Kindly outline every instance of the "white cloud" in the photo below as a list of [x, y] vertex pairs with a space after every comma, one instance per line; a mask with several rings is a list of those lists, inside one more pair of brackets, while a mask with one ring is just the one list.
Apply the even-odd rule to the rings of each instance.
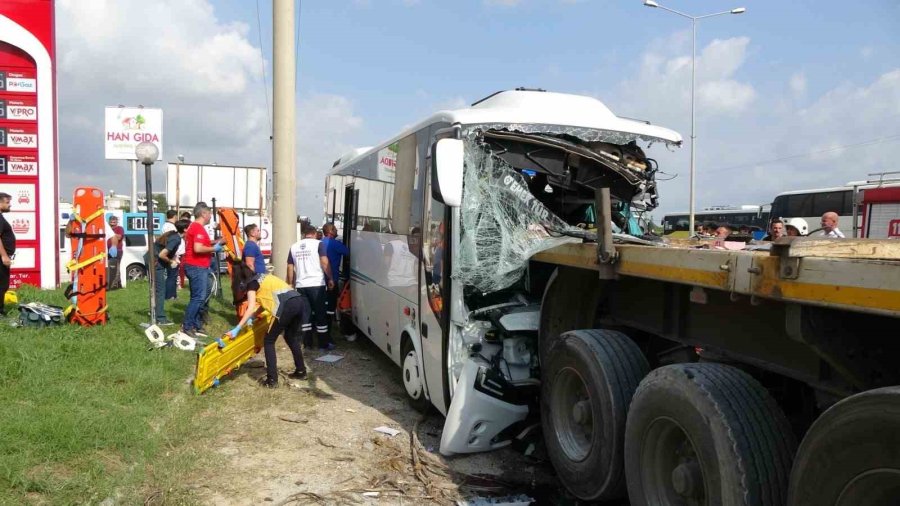
[[[756, 204], [769, 202], [780, 191], [840, 185], [852, 180], [864, 179], [868, 173], [891, 170], [900, 156], [900, 140], [893, 136], [900, 134], [900, 68], [887, 72], [870, 82], [858, 83], [835, 81], [826, 92], [799, 103], [785, 100], [782, 94], [758, 92], [758, 88], [771, 87], [771, 76], [741, 77], [750, 52], [750, 41], [745, 36], [709, 43], [698, 54], [697, 81], [697, 157], [696, 166], [697, 208], [717, 204]], [[646, 119], [679, 131], [685, 138], [684, 148], [670, 153], [658, 147], [649, 154], [658, 160], [662, 171], [679, 174], [673, 181], [660, 183], [661, 207], [656, 213], [658, 220], [664, 213], [687, 210], [690, 156], [690, 33], [681, 32], [648, 43], [629, 77], [618, 84], [613, 92], [600, 97], [619, 115]], [[780, 78], [788, 84], [788, 92], [809, 94], [805, 75], [799, 72]], [[854, 146], [873, 139], [880, 141], [866, 145]]]
[[[164, 111], [164, 158], [171, 161], [177, 153], [183, 153], [188, 162], [264, 166], [271, 166], [270, 120], [266, 108], [262, 74], [264, 62], [259, 49], [249, 39], [247, 25], [220, 21], [208, 0], [159, 0], [153, 3], [136, 0], [101, 0], [91, 1], [61, 0], [57, 3], [58, 77], [61, 198], [69, 198], [75, 184], [91, 184], [126, 194], [130, 188], [128, 162], [103, 160], [103, 106], [120, 104], [159, 107]], [[349, 101], [340, 96], [320, 94], [298, 102], [298, 204], [305, 215], [322, 209], [322, 205], [312, 203], [307, 190], [321, 192], [325, 173], [361, 125]], [[163, 166], [155, 171], [155, 189], [163, 190]]]
[[797, 72], [791, 76], [789, 83], [790, 88], [795, 96], [802, 96], [806, 91], [807, 85], [807, 81], [804, 72]]
[[860, 50], [860, 54], [862, 58], [867, 60], [869, 59], [874, 55], [875, 51], [874, 47], [870, 46], [865, 46]]
[[521, 3], [522, 0], [484, 0], [487, 5], [497, 5], [507, 7], [512, 7], [516, 6]]

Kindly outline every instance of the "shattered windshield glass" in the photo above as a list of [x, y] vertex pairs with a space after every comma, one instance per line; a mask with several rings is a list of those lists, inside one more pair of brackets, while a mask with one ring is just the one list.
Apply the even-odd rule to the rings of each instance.
[[492, 155], [473, 138], [466, 138], [465, 143], [465, 168], [463, 201], [461, 207], [461, 238], [458, 261], [453, 264], [453, 276], [464, 284], [486, 293], [509, 287], [521, 278], [530, 257], [539, 252], [567, 242], [579, 242], [577, 238], [561, 236], [564, 231], [581, 229], [570, 226], [546, 208], [530, 191], [524, 177], [509, 164]]
[[[635, 134], [555, 125], [517, 124], [470, 125], [461, 132], [465, 147], [465, 165], [463, 199], [460, 211], [461, 229], [459, 256], [453, 267], [453, 277], [483, 293], [498, 291], [511, 286], [521, 278], [531, 257], [537, 253], [570, 242], [580, 242], [596, 226], [595, 189], [608, 186], [613, 197], [613, 227], [639, 237], [642, 233], [630, 209], [650, 210], [656, 206], [655, 161], [646, 157], [635, 141], [641, 138]], [[660, 142], [656, 138], [642, 140]]]

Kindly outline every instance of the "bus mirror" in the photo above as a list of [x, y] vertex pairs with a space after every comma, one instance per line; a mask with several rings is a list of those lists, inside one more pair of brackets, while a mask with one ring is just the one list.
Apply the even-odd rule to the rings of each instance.
[[461, 139], [444, 138], [437, 141], [434, 145], [432, 151], [433, 155], [432, 168], [432, 196], [437, 200], [451, 207], [460, 207], [462, 198], [464, 154], [464, 145]]

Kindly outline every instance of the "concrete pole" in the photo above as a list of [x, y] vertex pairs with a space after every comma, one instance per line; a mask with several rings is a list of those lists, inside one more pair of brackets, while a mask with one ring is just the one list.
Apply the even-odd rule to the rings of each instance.
[[296, 227], [296, 179], [295, 132], [296, 120], [295, 99], [296, 59], [294, 42], [295, 32], [295, 0], [273, 0], [273, 57], [274, 61], [273, 82], [274, 91], [273, 110], [273, 224], [272, 263], [275, 269], [274, 274], [283, 279], [286, 274], [286, 261], [291, 245], [297, 240]]

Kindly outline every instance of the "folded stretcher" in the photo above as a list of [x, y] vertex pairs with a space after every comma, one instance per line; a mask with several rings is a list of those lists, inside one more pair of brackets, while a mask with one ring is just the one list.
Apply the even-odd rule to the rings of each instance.
[[255, 355], [263, 347], [263, 340], [268, 330], [271, 317], [266, 311], [255, 317], [252, 325], [245, 326], [234, 340], [223, 338], [225, 346], [221, 347], [216, 341], [212, 342], [199, 351], [195, 376], [193, 385], [196, 394], [201, 394], [206, 390], [219, 384], [220, 380], [238, 368]]

